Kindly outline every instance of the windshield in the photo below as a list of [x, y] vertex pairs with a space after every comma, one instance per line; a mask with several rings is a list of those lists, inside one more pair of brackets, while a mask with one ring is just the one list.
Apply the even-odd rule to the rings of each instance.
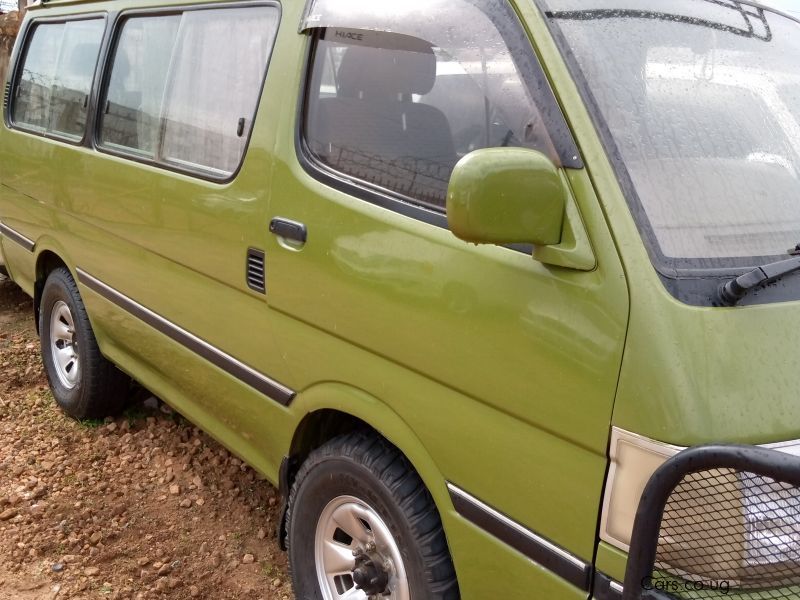
[[634, 214], [661, 268], [710, 268], [751, 266], [784, 255], [800, 241], [800, 24], [776, 13], [724, 0], [631, 1], [619, 0], [546, 0], [548, 19], [557, 26], [576, 61], [605, 134], [613, 148], [622, 182], [628, 191]]

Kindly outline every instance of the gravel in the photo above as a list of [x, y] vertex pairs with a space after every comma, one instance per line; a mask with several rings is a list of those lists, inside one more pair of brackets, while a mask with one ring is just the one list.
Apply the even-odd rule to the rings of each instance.
[[288, 580], [285, 554], [278, 548], [275, 534], [279, 503], [276, 490], [258, 474], [158, 400], [141, 391], [141, 399], [116, 420], [77, 422], [64, 416], [55, 405], [42, 372], [30, 301], [11, 281], [0, 281], [0, 530], [0, 600], [79, 599], [99, 598], [145, 600], [165, 598], [179, 600], [191, 598], [289, 600], [293, 597]]

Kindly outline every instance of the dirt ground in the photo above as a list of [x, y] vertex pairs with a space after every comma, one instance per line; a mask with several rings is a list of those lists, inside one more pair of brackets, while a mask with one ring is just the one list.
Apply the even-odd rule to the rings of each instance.
[[0, 276], [0, 600], [81, 599], [99, 598], [122, 599], [190, 598], [287, 600], [293, 597], [287, 576], [286, 559], [274, 538], [278, 506], [276, 490], [198, 429], [146, 394], [120, 418], [103, 422], [77, 422], [64, 416], [55, 405], [43, 374], [30, 301], [14, 284]]

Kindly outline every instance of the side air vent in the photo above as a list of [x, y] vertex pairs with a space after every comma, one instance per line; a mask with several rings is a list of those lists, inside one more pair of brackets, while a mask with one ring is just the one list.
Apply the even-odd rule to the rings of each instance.
[[7, 82], [4, 87], [3, 102], [3, 107], [4, 109], [8, 107], [10, 101], [11, 89], [11, 83]]
[[249, 248], [247, 255], [247, 265], [246, 276], [247, 284], [249, 288], [260, 293], [265, 293], [265, 253], [259, 249]]

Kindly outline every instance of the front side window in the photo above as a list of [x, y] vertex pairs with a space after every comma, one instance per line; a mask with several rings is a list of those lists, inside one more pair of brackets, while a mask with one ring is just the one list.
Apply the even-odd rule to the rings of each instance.
[[521, 146], [540, 150], [560, 165], [578, 160], [574, 148], [563, 151], [563, 120], [517, 17], [503, 0], [431, 2], [416, 11], [415, 2], [345, 3], [346, 7], [322, 0], [311, 5], [306, 25], [317, 30], [315, 48], [307, 92], [304, 129], [306, 147], [316, 161], [335, 171], [435, 211], [443, 210], [450, 175], [458, 160], [475, 149], [505, 146]]
[[800, 24], [779, 14], [735, 2], [703, 0], [633, 3], [620, 0], [545, 0], [549, 20], [559, 29], [592, 98], [598, 120], [607, 129], [617, 161], [635, 215], [660, 272], [680, 275], [682, 269], [707, 272], [752, 267], [783, 258], [800, 240]]
[[217, 178], [226, 178], [236, 171], [244, 153], [258, 102], [263, 79], [278, 24], [278, 9], [270, 6], [188, 11], [180, 15], [131, 17], [125, 21], [119, 35], [104, 100], [104, 113], [100, 129], [100, 144], [105, 148], [193, 172], [199, 171]]
[[18, 81], [11, 113], [11, 118], [15, 125], [43, 134], [53, 134], [73, 140], [81, 140], [85, 132], [89, 97], [106, 22], [101, 19], [57, 23], [46, 23], [35, 25], [30, 35]]

